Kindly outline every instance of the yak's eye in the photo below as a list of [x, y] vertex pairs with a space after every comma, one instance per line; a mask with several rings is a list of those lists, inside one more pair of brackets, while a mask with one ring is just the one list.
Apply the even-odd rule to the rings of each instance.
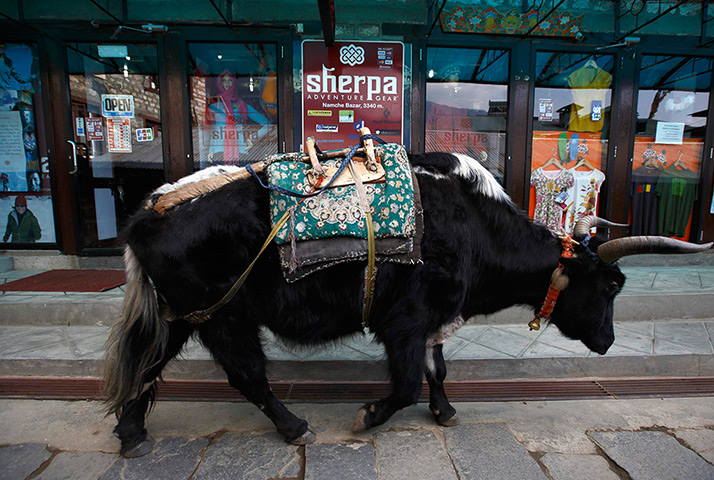
[[607, 289], [607, 294], [613, 296], [611, 295], [615, 295], [620, 292], [620, 287], [618, 283], [614, 281], [613, 281], [608, 284]]

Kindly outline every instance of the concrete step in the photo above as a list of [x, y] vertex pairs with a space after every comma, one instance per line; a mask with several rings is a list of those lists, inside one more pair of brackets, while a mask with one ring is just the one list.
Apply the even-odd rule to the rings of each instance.
[[[571, 378], [590, 377], [614, 378], [655, 376], [678, 377], [714, 376], [714, 318], [705, 321], [621, 322], [616, 323], [616, 342], [605, 357], [594, 354], [580, 343], [564, 338], [553, 326], [537, 332], [530, 332], [525, 325], [508, 325], [498, 326], [466, 325], [444, 344], [450, 381]], [[0, 326], [0, 376], [101, 377], [105, 342], [110, 330], [107, 326]], [[370, 335], [356, 336], [321, 349], [291, 349], [268, 332], [264, 332], [265, 351], [269, 361], [269, 377], [272, 381], [379, 382], [388, 380], [384, 350]], [[164, 378], [182, 380], [225, 380], [225, 375], [206, 350], [195, 340], [190, 340], [181, 358], [171, 362], [165, 372]]]
[[[622, 267], [627, 279], [624, 290], [617, 298], [615, 304], [615, 319], [619, 321], [664, 321], [672, 319], [705, 319], [711, 317], [714, 310], [714, 266], [694, 266], [664, 267]], [[101, 293], [49, 292], [0, 292], [0, 325], [61, 325], [70, 326], [93, 325], [111, 325], [119, 317], [124, 291], [124, 286]], [[526, 323], [532, 318], [532, 312], [522, 307], [514, 307], [492, 315], [474, 317], [470, 322], [479, 325], [506, 325]], [[35, 274], [41, 270], [14, 270], [0, 274], [0, 282], [4, 283]]]

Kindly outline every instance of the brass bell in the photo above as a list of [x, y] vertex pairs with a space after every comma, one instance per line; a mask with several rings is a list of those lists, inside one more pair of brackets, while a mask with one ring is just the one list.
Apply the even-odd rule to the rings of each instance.
[[528, 325], [531, 331], [534, 330], [540, 330], [540, 326], [541, 318], [537, 316], [535, 318], [528, 323]]

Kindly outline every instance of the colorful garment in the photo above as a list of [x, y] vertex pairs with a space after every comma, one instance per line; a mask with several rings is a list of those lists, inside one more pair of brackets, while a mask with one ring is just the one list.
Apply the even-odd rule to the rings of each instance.
[[662, 171], [657, 184], [656, 193], [660, 196], [658, 218], [658, 235], [684, 237], [694, 203], [698, 197], [698, 175], [690, 169], [682, 169], [672, 166]]
[[658, 235], [658, 222], [659, 198], [656, 193], [656, 189], [660, 175], [661, 169], [654, 167], [641, 166], [632, 172], [632, 199], [631, 208], [632, 212], [631, 229], [632, 235]]
[[566, 79], [570, 87], [573, 101], [568, 130], [578, 132], [601, 132], [604, 124], [604, 115], [601, 114], [599, 120], [593, 121], [591, 117], [594, 102], [598, 102], [604, 112], [606, 98], [612, 79], [611, 75], [595, 65], [587, 64], [569, 75]]
[[563, 170], [547, 171], [542, 168], [538, 168], [532, 172], [530, 185], [536, 188], [536, 202], [534, 216], [534, 220], [539, 221], [549, 228], [554, 231], [560, 231], [564, 228], [562, 224], [563, 218], [563, 208], [556, 203], [556, 198], [563, 192], [572, 186], [574, 182], [574, 178], [571, 170]]
[[570, 170], [574, 178], [574, 183], [567, 191], [568, 196], [567, 201], [568, 206], [566, 215], [565, 230], [568, 233], [572, 233], [574, 227], [578, 220], [586, 216], [596, 215], [599, 192], [606, 176], [599, 170], [588, 170], [584, 171]]

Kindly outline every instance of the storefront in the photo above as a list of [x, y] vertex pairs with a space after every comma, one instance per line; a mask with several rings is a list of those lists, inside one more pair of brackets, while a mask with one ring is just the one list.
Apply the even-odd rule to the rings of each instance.
[[614, 235], [658, 234], [697, 242], [714, 240], [713, 137], [710, 115], [714, 42], [706, 32], [714, 13], [706, 3], [575, 1], [513, 7], [507, 2], [368, 2], [359, 6], [334, 5], [337, 22], [332, 48], [330, 18], [320, 12], [321, 1], [293, 1], [239, 8], [244, 2], [153, 2], [149, 1], [69, 2], [61, 8], [25, 0], [0, 10], [0, 138], [0, 213], [6, 222], [1, 249], [52, 249], [79, 255], [119, 254], [121, 227], [151, 189], [212, 165], [244, 165], [272, 153], [299, 150], [306, 137], [315, 136], [322, 150], [341, 148], [357, 142], [357, 129], [365, 124], [385, 140], [404, 143], [410, 151], [447, 151], [467, 154], [482, 162], [529, 215], [553, 228], [568, 231], [580, 216], [593, 214], [632, 226]]

